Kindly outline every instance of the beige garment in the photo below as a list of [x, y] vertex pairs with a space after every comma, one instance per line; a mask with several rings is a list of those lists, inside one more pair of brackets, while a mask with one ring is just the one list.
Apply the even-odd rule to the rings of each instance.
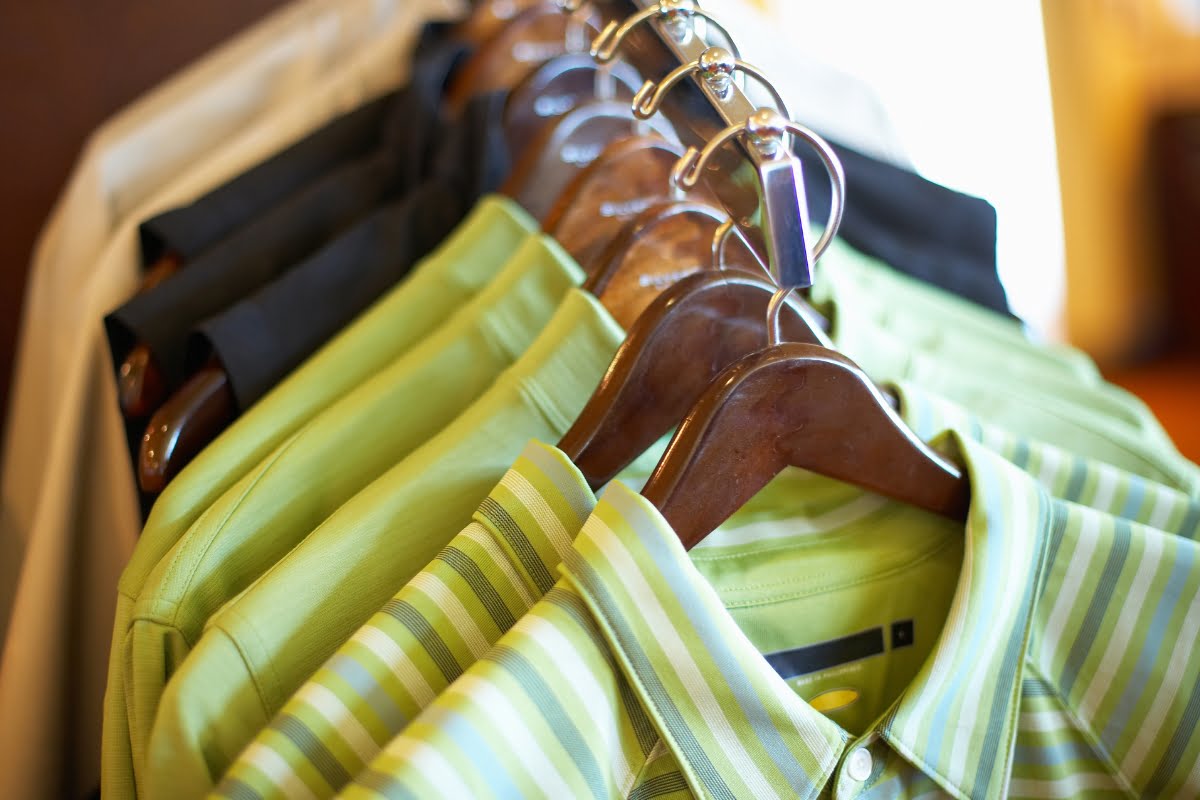
[[[32, 266], [5, 447], [0, 526], [0, 563], [19, 566], [20, 572], [0, 574], [0, 587], [15, 586], [0, 665], [0, 797], [32, 798], [81, 795], [98, 783], [100, 716], [117, 581], [141, 526], [101, 319], [135, 289], [138, 278], [137, 222], [201, 195], [323, 123], [400, 83], [421, 22], [432, 16], [451, 17], [457, 9], [453, 0], [317, 0], [292, 6], [271, 17], [117, 116], [93, 135], [40, 240]], [[11, 596], [0, 594], [0, 615]]]

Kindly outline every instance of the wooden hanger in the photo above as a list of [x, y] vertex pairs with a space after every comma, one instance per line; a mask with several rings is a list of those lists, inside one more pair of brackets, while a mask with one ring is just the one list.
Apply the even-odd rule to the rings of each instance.
[[[149, 347], [143, 343], [136, 343], [117, 369], [117, 385], [119, 406], [125, 419], [137, 419], [147, 416], [165, 400], [168, 390], [166, 376], [156, 361]], [[178, 254], [166, 253], [145, 270], [137, 294], [148, 292], [177, 272], [183, 264]]]
[[889, 406], [882, 394], [851, 360], [835, 351], [809, 344], [782, 343], [748, 355], [723, 371], [703, 394], [674, 435], [668, 449], [641, 493], [661, 511], [688, 550], [699, 542], [788, 466], [803, 468], [957, 520], [965, 519], [971, 493], [963, 472], [918, 439]]
[[[640, 213], [622, 229], [601, 255], [583, 287], [599, 299], [623, 327], [629, 329], [643, 312], [661, 292], [687, 275], [709, 268], [712, 263], [712, 243], [715, 231], [725, 222], [725, 212], [708, 203], [686, 200], [659, 203]], [[756, 263], [748, 254], [734, 263]]]
[[454, 27], [453, 34], [457, 39], [480, 46], [492, 38], [518, 14], [541, 0], [483, 0], [474, 4], [470, 13]]
[[[139, 454], [138, 481], [144, 492], [156, 493], [236, 417], [237, 411], [228, 376], [218, 362], [212, 361], [196, 372], [154, 412], [143, 436]], [[493, 49], [485, 59], [483, 83], [472, 85], [481, 91], [508, 86], [534, 68], [539, 61], [519, 54], [520, 68], [496, 67], [498, 72], [487, 71], [494, 60], [503, 61], [499, 52], [508, 51], [521, 42], [520, 36], [533, 36], [522, 46], [545, 55], [561, 52], [565, 45], [568, 17], [554, 4], [543, 3], [521, 13], [495, 36], [484, 49]], [[593, 104], [570, 111], [568, 123], [562, 126], [547, 125], [546, 140], [566, 148], [565, 155], [577, 157], [579, 152], [569, 149], [579, 140], [586, 149], [614, 117], [618, 119], [617, 131], [627, 131], [636, 122], [627, 102], [619, 112]], [[538, 180], [546, 187], [560, 187], [579, 167], [572, 163], [567, 170], [550, 161], [547, 175], [538, 174]], [[532, 159], [526, 169], [532, 171], [538, 168], [537, 159]], [[546, 72], [553, 84], [554, 70]], [[555, 40], [557, 49], [544, 45]], [[526, 195], [537, 198], [538, 193], [534, 190]]]
[[669, 200], [672, 193], [668, 186], [671, 168], [685, 150], [681, 145], [658, 136], [628, 136], [609, 143], [597, 158], [574, 177], [555, 201], [543, 220], [543, 230], [557, 240], [590, 275], [596, 270], [600, 257], [629, 221], [650, 207]]
[[[593, 396], [557, 446], [577, 465], [593, 489], [602, 487], [680, 422], [721, 369], [766, 345], [765, 314], [776, 287], [752, 267], [723, 270], [708, 269], [683, 278], [659, 295], [636, 320]], [[812, 310], [793, 294], [781, 317], [782, 329], [790, 339], [823, 344], [828, 340]]]
[[596, 160], [610, 142], [623, 137], [653, 133], [670, 140], [678, 140], [669, 122], [660, 117], [643, 121], [634, 115], [629, 103], [612, 100], [601, 100], [584, 104], [569, 111], [561, 117], [546, 124], [543, 129], [525, 148], [501, 191], [515, 200], [538, 219], [544, 219], [566, 186], [589, 164]]
[[232, 422], [236, 414], [236, 404], [228, 376], [218, 361], [212, 359], [199, 370], [154, 413], [142, 438], [138, 462], [138, 483], [144, 492], [155, 494], [161, 492], [172, 478], [205, 446]]
[[503, 126], [515, 161], [528, 141], [538, 135], [548, 121], [562, 116], [576, 107], [598, 99], [612, 99], [629, 102], [642, 83], [641, 75], [627, 62], [615, 62], [603, 68], [587, 53], [568, 53], [549, 60], [528, 74], [510, 92], [504, 107]]
[[[490, 91], [513, 88], [540, 64], [571, 51], [574, 44], [569, 40], [585, 30], [597, 31], [603, 20], [593, 11], [580, 12], [583, 16], [564, 13], [556, 3], [543, 1], [522, 11], [505, 24], [481, 47], [475, 52], [459, 70], [447, 93], [448, 106], [455, 111], [461, 110], [470, 98]], [[584, 50], [587, 43], [579, 43], [577, 50]]]

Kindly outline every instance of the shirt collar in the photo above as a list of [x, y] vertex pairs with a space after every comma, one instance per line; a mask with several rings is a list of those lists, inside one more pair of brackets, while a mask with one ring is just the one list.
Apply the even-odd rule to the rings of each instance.
[[596, 499], [578, 468], [557, 448], [532, 440], [474, 514], [475, 520], [491, 531], [538, 597], [544, 595], [555, 583], [557, 566], [571, 549], [573, 540], [596, 504]]
[[[650, 503], [619, 483], [612, 484], [589, 518], [564, 564], [564, 572], [582, 594], [668, 746], [674, 751], [692, 788], [699, 796], [816, 797], [831, 779], [851, 737], [797, 696], [765, 661], [721, 604], [714, 588], [697, 572], [668, 524]], [[952, 433], [945, 444], [958, 451], [972, 481], [972, 502], [965, 532], [964, 565], [943, 632], [922, 669], [875, 731], [904, 758], [958, 798], [999, 798], [1005, 795], [1011, 764], [1021, 672], [1049, 522], [1049, 501], [1028, 476], [983, 446]]]

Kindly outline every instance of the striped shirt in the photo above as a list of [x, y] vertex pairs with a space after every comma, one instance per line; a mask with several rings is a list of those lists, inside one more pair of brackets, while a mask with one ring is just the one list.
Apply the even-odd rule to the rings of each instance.
[[[350, 779], [442, 689], [477, 660], [476, 650], [493, 643], [552, 585], [557, 565], [596, 501], [576, 469], [559, 450], [533, 442], [477, 512], [468, 528], [415, 580], [366, 625], [287, 704], [228, 771], [216, 794], [230, 798], [311, 796], [328, 797]], [[1102, 464], [1085, 461], [1048, 445], [1023, 440], [976, 420], [957, 406], [911, 386], [899, 386], [902, 412], [919, 435], [930, 436], [953, 424], [1038, 476], [1050, 493], [1137, 521], [1194, 533], [1200, 523], [1200, 506], [1180, 493]], [[831, 525], [832, 513], [852, 520], [880, 507], [886, 502], [798, 472], [775, 482], [698, 550], [721, 558], [728, 548], [792, 531], [798, 514], [817, 527]], [[450, 589], [443, 596], [458, 599], [454, 608], [444, 607], [427, 589], [432, 583]], [[797, 509], [791, 496], [809, 497], [809, 505]], [[772, 521], [782, 514], [794, 524], [781, 527]], [[422, 680], [413, 689], [412, 676], [419, 674]], [[401, 619], [397, 609], [412, 609]]]
[[[990, 798], [1197, 796], [1200, 779], [1200, 547], [1194, 541], [1052, 497], [1029, 475], [978, 442], [952, 434], [943, 441], [965, 464], [973, 490], [967, 526], [929, 518], [905, 528], [862, 528], [853, 537], [817, 538], [747, 551], [740, 564], [702, 564], [684, 552], [670, 527], [647, 501], [617, 482], [607, 490], [564, 560], [563, 579], [480, 660], [425, 709], [345, 791], [345, 797], [529, 797], [877, 798], [935, 796]], [[863, 619], [950, 589], [936, 641], [925, 635], [911, 678], [890, 692], [864, 687], [879, 709], [874, 721], [852, 732], [818, 711], [764, 657], [761, 643], [803, 645], [840, 624], [853, 631]], [[882, 594], [875, 562], [856, 557], [856, 548], [882, 548], [902, 534], [912, 562]], [[934, 553], [922, 562], [910, 545], [948, 534], [949, 558]], [[956, 568], [941, 581], [914, 580], [939, 559]], [[886, 651], [868, 658], [900, 663], [906, 652], [894, 639]], [[851, 563], [829, 562], [843, 548]], [[833, 568], [815, 575], [814, 559]]]

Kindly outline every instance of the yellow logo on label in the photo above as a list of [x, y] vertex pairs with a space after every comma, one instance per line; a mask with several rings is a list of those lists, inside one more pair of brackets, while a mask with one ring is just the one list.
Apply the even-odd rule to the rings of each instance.
[[817, 711], [821, 713], [828, 713], [846, 708], [858, 700], [860, 694], [857, 690], [844, 688], [824, 692], [809, 701], [810, 705]]

